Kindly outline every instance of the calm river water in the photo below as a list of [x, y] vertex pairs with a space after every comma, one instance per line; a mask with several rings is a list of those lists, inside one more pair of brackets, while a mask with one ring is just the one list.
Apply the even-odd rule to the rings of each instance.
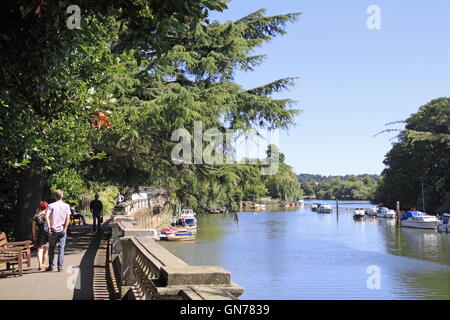
[[[371, 204], [339, 204], [339, 214], [320, 214], [311, 212], [309, 202], [303, 207], [282, 209], [277, 207], [261, 212], [239, 212], [236, 220], [224, 215], [197, 215], [198, 227], [196, 240], [191, 242], [160, 242], [163, 246], [191, 265], [219, 265], [232, 272], [232, 281], [245, 288], [245, 292], [239, 299], [450, 299], [450, 235], [431, 231], [396, 227], [394, 219], [376, 218], [372, 221], [355, 222], [352, 216], [354, 207], [369, 207]], [[335, 201], [328, 201], [334, 207]]]

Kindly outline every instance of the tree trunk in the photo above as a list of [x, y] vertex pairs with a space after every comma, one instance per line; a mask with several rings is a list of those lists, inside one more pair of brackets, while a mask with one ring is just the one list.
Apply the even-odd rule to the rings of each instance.
[[21, 172], [20, 181], [20, 186], [18, 191], [16, 208], [15, 213], [15, 234], [16, 240], [31, 240], [31, 235], [32, 219], [38, 207], [39, 203], [42, 199], [44, 183], [44, 175], [42, 170], [32, 166], [31, 166]]

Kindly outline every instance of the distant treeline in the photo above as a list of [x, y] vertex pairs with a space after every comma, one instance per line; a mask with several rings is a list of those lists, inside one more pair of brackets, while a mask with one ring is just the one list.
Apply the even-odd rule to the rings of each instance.
[[374, 180], [374, 181], [379, 182], [380, 180], [380, 175], [372, 174], [368, 174], [350, 175], [350, 174], [342, 176], [343, 175], [330, 175], [326, 176], [317, 174], [310, 174], [302, 173], [297, 175], [300, 183], [317, 182], [328, 181], [326, 180], [340, 179], [346, 181], [354, 178], [355, 177], [359, 179], [363, 178], [368, 177]]
[[313, 174], [299, 174], [298, 177], [301, 188], [305, 198], [311, 198], [329, 200], [337, 199], [346, 200], [369, 200], [373, 198], [375, 191], [380, 180], [380, 176], [367, 174], [338, 176], [325, 176]]

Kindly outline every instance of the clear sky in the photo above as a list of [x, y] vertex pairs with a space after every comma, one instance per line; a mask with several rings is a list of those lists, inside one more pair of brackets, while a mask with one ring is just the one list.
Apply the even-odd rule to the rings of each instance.
[[[266, 8], [269, 15], [292, 12], [303, 12], [298, 22], [287, 27], [288, 34], [273, 40], [256, 52], [267, 54], [266, 62], [252, 73], [239, 73], [235, 80], [246, 88], [251, 88], [285, 77], [299, 77], [296, 85], [288, 92], [276, 97], [288, 97], [298, 101], [297, 108], [303, 111], [295, 120], [299, 124], [280, 136], [280, 149], [286, 156], [286, 162], [294, 167], [295, 172], [331, 175], [373, 173], [380, 174], [384, 167], [382, 162], [392, 143], [391, 139], [395, 133], [373, 136], [386, 128], [385, 124], [404, 119], [435, 97], [450, 97], [450, 0], [444, 0], [287, 0], [231, 0], [228, 11], [213, 14], [213, 20], [235, 20], [261, 8]], [[366, 23], [370, 15], [366, 11], [370, 5], [377, 5], [381, 11], [381, 30], [369, 30]]]

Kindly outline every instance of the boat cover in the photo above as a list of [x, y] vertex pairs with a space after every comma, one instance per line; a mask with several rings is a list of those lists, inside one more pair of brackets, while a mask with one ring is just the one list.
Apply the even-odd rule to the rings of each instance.
[[402, 219], [400, 220], [405, 220], [411, 217], [413, 217], [426, 216], [427, 214], [423, 212], [417, 211], [409, 211], [407, 212], [402, 214]]

